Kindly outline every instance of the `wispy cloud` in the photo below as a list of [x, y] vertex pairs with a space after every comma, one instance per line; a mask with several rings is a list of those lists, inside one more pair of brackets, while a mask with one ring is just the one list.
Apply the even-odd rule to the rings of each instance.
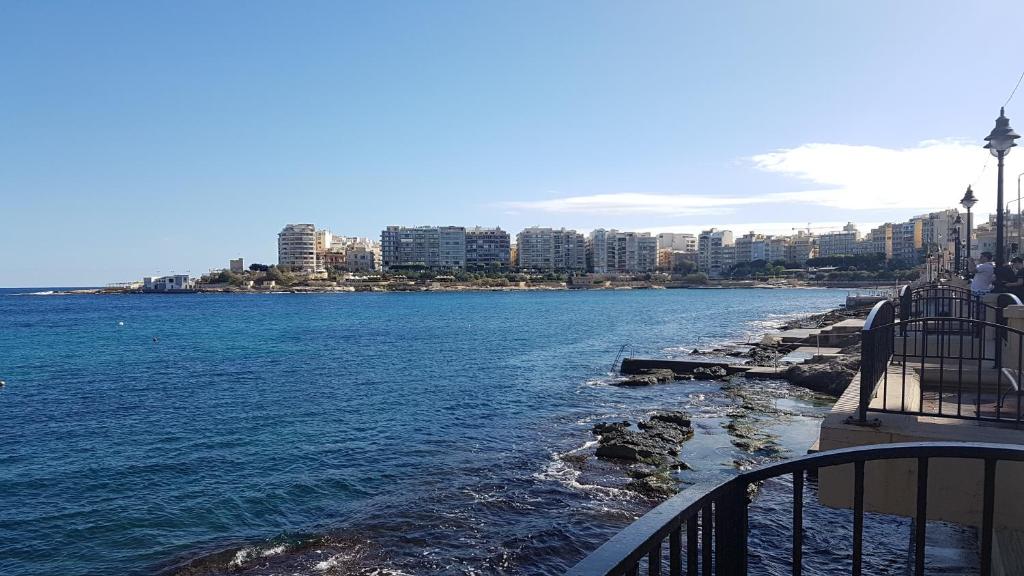
[[[986, 156], [978, 143], [954, 139], [924, 141], [913, 147], [892, 148], [864, 145], [813, 143], [756, 155], [746, 160], [746, 165], [760, 171], [784, 175], [806, 184], [813, 183], [813, 190], [798, 190], [739, 196], [721, 196], [710, 194], [660, 194], [629, 192], [570, 196], [533, 201], [505, 202], [503, 206], [513, 211], [603, 215], [646, 214], [666, 216], [726, 216], [742, 213], [744, 208], [767, 204], [798, 203], [848, 210], [902, 209], [923, 211], [946, 208], [954, 204], [966, 185], [973, 183], [984, 205], [995, 171], [992, 166], [979, 181]], [[1023, 165], [1019, 157], [1024, 156], [1024, 151], [1008, 159], [1008, 173], [1016, 174]]]
[[734, 213], [736, 207], [753, 203], [767, 203], [786, 202], [788, 194], [775, 194], [752, 197], [728, 197], [708, 195], [679, 194], [613, 193], [584, 196], [575, 196], [536, 201], [511, 202], [503, 203], [507, 207], [518, 210], [532, 210], [557, 213], [572, 213], [606, 215], [639, 214], [657, 214], [669, 216], [709, 215], [718, 215]]

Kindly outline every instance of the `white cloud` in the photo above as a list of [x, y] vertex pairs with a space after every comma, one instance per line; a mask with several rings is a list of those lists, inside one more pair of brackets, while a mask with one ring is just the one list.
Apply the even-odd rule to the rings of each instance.
[[[815, 186], [813, 190], [797, 190], [745, 196], [719, 196], [708, 194], [658, 194], [629, 192], [571, 196], [534, 201], [505, 202], [503, 206], [514, 211], [602, 215], [645, 214], [665, 216], [726, 216], [743, 212], [743, 208], [769, 204], [801, 203], [845, 210], [899, 209], [905, 212], [938, 210], [955, 206], [967, 185], [972, 183], [982, 206], [995, 205], [995, 160], [991, 159], [988, 168], [982, 173], [987, 154], [978, 143], [952, 139], [924, 141], [910, 148], [888, 148], [864, 145], [813, 143], [753, 156], [748, 164], [757, 170], [784, 175]], [[1007, 200], [1014, 185], [1012, 181], [1024, 166], [1024, 149], [1007, 158]]]
[[[897, 208], [919, 210], [943, 209], [955, 205], [967, 185], [977, 181], [988, 154], [978, 143], [955, 140], [930, 140], [913, 147], [900, 149], [865, 146], [814, 143], [755, 156], [751, 159], [755, 167], [764, 171], [782, 174], [823, 186], [819, 190], [788, 193], [794, 200], [849, 210]], [[975, 192], [984, 193], [991, 184], [992, 174], [986, 171]]]

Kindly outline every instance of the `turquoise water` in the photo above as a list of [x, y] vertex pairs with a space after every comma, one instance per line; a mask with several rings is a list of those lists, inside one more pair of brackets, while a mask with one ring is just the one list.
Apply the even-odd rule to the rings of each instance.
[[[697, 382], [634, 390], [609, 386], [611, 364], [622, 344], [634, 344], [637, 355], [669, 356], [720, 342], [745, 339], [794, 314], [841, 306], [846, 291], [781, 289], [483, 293], [59, 296], [0, 290], [0, 408], [0, 575], [181, 573], [312, 574], [559, 573], [654, 504], [620, 488], [622, 472], [599, 463], [573, 468], [566, 456], [592, 454], [590, 427], [596, 421], [637, 417], [661, 407], [686, 408], [697, 416], [697, 434], [682, 455], [696, 469], [679, 477], [686, 482], [729, 474], [746, 455], [735, 450], [721, 425], [733, 400], [715, 383]], [[822, 407], [799, 399], [786, 401], [787, 416], [772, 423], [785, 447], [796, 453], [810, 445]]]

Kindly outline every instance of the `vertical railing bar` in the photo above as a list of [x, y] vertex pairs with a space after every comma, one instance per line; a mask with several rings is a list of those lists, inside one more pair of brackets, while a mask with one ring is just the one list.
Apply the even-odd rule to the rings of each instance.
[[[938, 414], [942, 416], [943, 410], [944, 372], [944, 361], [949, 349], [943, 348], [947, 339], [946, 334], [948, 327], [945, 320], [940, 320], [939, 341], [939, 380], [938, 403]], [[921, 382], [921, 388], [923, 389], [925, 383]]]
[[963, 381], [963, 363], [964, 357], [963, 334], [963, 319], [958, 320], [959, 325], [958, 330], [959, 341], [958, 348], [958, 367], [957, 390], [957, 410], [956, 415], [961, 417], [962, 405]]
[[682, 576], [682, 527], [678, 526], [670, 533], [669, 540], [669, 558], [670, 576]]
[[660, 576], [661, 574], [662, 563], [661, 558], [661, 542], [659, 541], [654, 544], [648, 554], [648, 576]]
[[[925, 359], [929, 356], [930, 344], [928, 337], [928, 322], [925, 320], [923, 327], [923, 340], [924, 352], [921, 356], [920, 367], [920, 378], [921, 382], [918, 388], [918, 403], [919, 401], [918, 413], [924, 414], [924, 387], [923, 383], [926, 377], [925, 366]], [[906, 389], [906, 384], [904, 381], [904, 393]]]
[[698, 515], [694, 514], [689, 520], [687, 524], [687, 576], [697, 576], [699, 552], [698, 545]]
[[853, 576], [860, 576], [862, 572], [863, 521], [864, 503], [864, 468], [865, 464], [863, 460], [859, 460], [854, 463], [855, 467], [854, 492], [853, 544], [852, 569]]
[[1024, 376], [1024, 371], [1021, 370], [1024, 365], [1024, 335], [1018, 332], [1014, 332], [1018, 341], [1018, 369], [1016, 374], [1017, 392], [1016, 419], [1016, 423], [1019, 428], [1021, 421], [1021, 410], [1022, 388], [1024, 388], [1024, 382], [1021, 381]]
[[983, 323], [981, 326], [981, 337], [979, 343], [979, 347], [980, 351], [978, 355], [977, 364], [977, 380], [976, 385], [975, 416], [976, 420], [981, 418], [981, 408], [982, 378], [982, 367], [985, 357], [985, 332], [986, 328]]
[[802, 572], [803, 534], [803, 494], [804, 472], [801, 470], [793, 473], [793, 503], [792, 522], [793, 526], [792, 541], [792, 576], [801, 576]]
[[924, 576], [925, 556], [925, 547], [927, 516], [928, 471], [929, 459], [921, 456], [918, 461], [917, 490], [916, 494], [917, 506], [915, 520], [915, 576]]
[[713, 526], [712, 507], [711, 502], [708, 502], [701, 511], [701, 534], [702, 538], [701, 547], [702, 556], [701, 561], [701, 571], [703, 576], [712, 576], [712, 570], [713, 555], [712, 530]]
[[991, 576], [993, 535], [996, 459], [985, 459], [984, 468], [983, 508], [982, 521], [981, 548], [981, 561], [980, 572], [981, 576]]

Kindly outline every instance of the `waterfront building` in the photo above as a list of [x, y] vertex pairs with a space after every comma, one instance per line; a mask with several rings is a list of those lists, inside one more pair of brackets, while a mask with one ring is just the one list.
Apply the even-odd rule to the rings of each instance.
[[583, 235], [574, 230], [531, 227], [521, 231], [517, 236], [518, 267], [525, 270], [548, 271], [583, 272], [586, 268], [586, 243]]
[[698, 270], [712, 277], [717, 277], [725, 274], [735, 262], [735, 254], [733, 233], [728, 230], [720, 230], [715, 227], [701, 232], [698, 238], [698, 246], [697, 255]]
[[816, 237], [811, 233], [800, 230], [796, 234], [788, 237], [788, 241], [786, 246], [785, 259], [787, 262], [803, 264], [815, 255], [816, 243]]
[[238, 258], [229, 260], [229, 268], [230, 272], [238, 274], [244, 273], [245, 270], [244, 265], [243, 258]]
[[352, 272], [369, 272], [377, 270], [378, 265], [377, 260], [377, 255], [371, 248], [364, 246], [353, 246], [345, 251], [345, 270]]
[[653, 272], [657, 268], [658, 260], [657, 238], [645, 233], [598, 229], [591, 232], [586, 242], [587, 269], [594, 273], [636, 274]]
[[302, 273], [313, 273], [322, 268], [317, 259], [317, 236], [315, 226], [311, 224], [287, 224], [278, 235], [278, 266]]
[[686, 272], [690, 272], [697, 269], [697, 253], [673, 250], [669, 249], [663, 249], [658, 251], [658, 269], [665, 272], [671, 272], [675, 273]]
[[588, 271], [593, 273], [602, 274], [609, 272], [608, 263], [608, 231], [601, 229], [594, 229], [588, 236], [586, 243], [586, 266]]
[[667, 250], [686, 252], [697, 252], [697, 246], [698, 242], [697, 238], [694, 234], [684, 233], [659, 233], [656, 237], [658, 250], [669, 249]]
[[735, 263], [748, 262], [764, 258], [764, 236], [751, 231], [750, 232], [736, 239], [734, 243], [735, 251], [735, 258]]
[[467, 269], [508, 269], [511, 265], [511, 244], [510, 235], [500, 228], [488, 228], [474, 227], [465, 230], [465, 264]]
[[143, 278], [143, 290], [149, 292], [171, 292], [190, 291], [196, 288], [195, 279], [187, 275], [172, 275], [156, 277], [151, 276]]
[[854, 224], [848, 223], [842, 231], [828, 232], [819, 235], [817, 241], [819, 257], [849, 256], [857, 253], [857, 245], [859, 238], [859, 232]]
[[381, 250], [382, 266], [385, 270], [407, 266], [418, 266], [438, 270], [461, 270], [465, 268], [466, 260], [466, 228], [452, 226], [440, 227], [428, 226], [414, 227], [388, 226], [381, 234]]
[[895, 260], [909, 266], [915, 265], [923, 260], [923, 222], [917, 218], [893, 225], [892, 255], [891, 259]]

